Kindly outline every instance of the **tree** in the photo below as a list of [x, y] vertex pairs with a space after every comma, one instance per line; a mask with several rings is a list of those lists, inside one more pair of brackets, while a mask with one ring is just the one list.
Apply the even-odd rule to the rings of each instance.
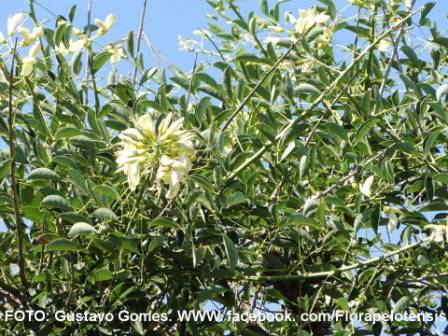
[[[357, 11], [356, 18], [346, 19], [330, 0], [321, 0], [317, 6], [295, 13], [283, 12], [283, 2], [260, 0], [260, 7], [246, 15], [233, 0], [209, 0], [213, 11], [208, 28], [195, 31], [197, 40], [180, 40], [182, 49], [196, 53], [197, 63], [190, 74], [176, 68], [144, 68], [141, 31], [104, 46], [96, 39], [111, 30], [116, 18], [112, 15], [78, 30], [74, 25], [76, 5], [67, 17], [57, 16], [52, 24], [38, 20], [31, 0], [29, 12], [9, 17], [7, 37], [0, 36], [3, 47], [0, 76], [1, 135], [7, 146], [0, 156], [1, 218], [6, 230], [0, 237], [2, 310], [26, 308], [46, 312], [46, 321], [2, 320], [3, 329], [23, 335], [30, 331], [44, 335], [292, 335], [431, 334], [436, 326], [435, 321], [352, 321], [348, 319], [305, 321], [309, 313], [389, 313], [439, 314], [447, 311], [446, 287], [447, 193], [446, 126], [448, 122], [446, 71], [448, 40], [428, 17], [434, 2], [415, 9], [413, 1], [350, 0]], [[237, 321], [238, 313], [281, 311], [291, 314], [293, 320]], [[179, 312], [193, 310], [216, 310], [236, 318], [181, 320]], [[121, 74], [120, 61], [134, 65], [135, 75]], [[92, 313], [112, 313], [112, 320], [92, 321]], [[161, 315], [133, 320], [128, 315], [151, 312]], [[76, 317], [61, 317], [61, 311], [84, 314], [79, 322]], [[337, 34], [343, 34], [342, 49]], [[107, 81], [100, 78], [110, 72]]]

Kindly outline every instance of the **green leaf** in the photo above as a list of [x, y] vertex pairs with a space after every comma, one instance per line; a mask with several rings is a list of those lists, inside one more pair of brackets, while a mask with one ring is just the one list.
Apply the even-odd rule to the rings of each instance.
[[436, 98], [439, 102], [440, 101], [442, 97], [446, 95], [448, 92], [448, 84], [443, 84], [445, 85], [441, 85], [436, 91]]
[[236, 246], [232, 239], [226, 234], [223, 236], [225, 249], [227, 256], [229, 265], [232, 270], [236, 268], [238, 261], [238, 251]]
[[69, 237], [74, 236], [97, 233], [97, 231], [94, 227], [87, 223], [81, 222], [74, 224], [70, 229], [68, 233], [68, 235]]
[[251, 64], [257, 64], [268, 65], [272, 65], [272, 62], [269, 60], [264, 58], [260, 58], [257, 56], [253, 54], [251, 54], [245, 53], [238, 56], [237, 56], [236, 60], [239, 62]]
[[308, 217], [315, 213], [317, 210], [320, 204], [320, 202], [319, 201], [315, 199], [310, 198], [305, 202], [303, 212], [306, 217]]
[[442, 131], [441, 129], [437, 129], [435, 130], [427, 136], [424, 142], [424, 151], [426, 155], [428, 155], [433, 147], [435, 143], [439, 137], [442, 133]]
[[157, 73], [158, 69], [154, 67], [153, 68], [147, 69], [142, 76], [140, 80], [139, 85], [141, 86], [150, 79]]
[[65, 127], [57, 130], [55, 137], [56, 139], [69, 138], [82, 134], [81, 130], [77, 128], [71, 127]]
[[111, 53], [107, 52], [103, 52], [95, 57], [93, 62], [92, 67], [93, 72], [96, 72], [100, 70], [106, 63], [110, 58], [112, 55]]
[[12, 160], [8, 159], [1, 162], [0, 163], [0, 185], [2, 181], [10, 172], [11, 166], [11, 161]]
[[360, 141], [366, 138], [367, 134], [369, 133], [371, 129], [375, 127], [375, 126], [379, 121], [379, 119], [378, 118], [374, 118], [363, 123], [358, 129], [356, 136], [356, 140], [359, 141]]
[[280, 162], [286, 159], [292, 152], [295, 149], [296, 145], [294, 141], [290, 142], [284, 151], [280, 159]]
[[229, 208], [236, 205], [247, 202], [248, 200], [248, 198], [242, 193], [238, 191], [234, 193], [227, 201], [226, 207]]
[[423, 24], [425, 19], [430, 12], [433, 8], [435, 6], [435, 2], [429, 2], [425, 4], [421, 13], [421, 18], [420, 16], [419, 24], [421, 25]]
[[296, 91], [299, 94], [304, 94], [309, 95], [307, 94], [315, 95], [317, 96], [321, 94], [321, 91], [314, 86], [310, 84], [306, 83], [302, 83], [297, 86]]
[[285, 226], [317, 226], [317, 223], [313, 220], [301, 214], [293, 214], [288, 217], [286, 221], [281, 225]]
[[150, 254], [158, 249], [163, 244], [166, 239], [166, 237], [164, 236], [155, 236], [150, 242], [148, 246], [147, 253], [148, 254]]
[[69, 13], [69, 19], [72, 23], [74, 19], [76, 14], [77, 6], [75, 5], [73, 5], [70, 10]]
[[100, 185], [96, 185], [92, 190], [92, 191], [99, 203], [99, 205], [106, 207], [109, 207], [113, 200], [117, 200], [121, 197], [120, 196], [116, 188], [113, 186], [112, 186], [104, 184]]
[[306, 155], [304, 155], [300, 158], [299, 169], [299, 174], [301, 180], [306, 174], [308, 169], [308, 160]]
[[61, 238], [53, 241], [48, 244], [45, 250], [48, 252], [57, 252], [72, 251], [76, 251], [78, 250], [78, 246], [73, 242], [72, 241], [65, 238]]
[[54, 180], [60, 180], [60, 179], [59, 175], [55, 173], [55, 172], [47, 168], [38, 168], [33, 170], [28, 174], [27, 179], [28, 181], [41, 180], [47, 180], [45, 181]]
[[411, 300], [408, 296], [404, 296], [398, 300], [393, 307], [392, 312], [390, 313], [394, 314], [392, 315], [404, 312], [409, 306]]
[[340, 138], [342, 140], [348, 141], [348, 137], [347, 133], [345, 129], [339, 125], [335, 123], [328, 123], [326, 124], [325, 125], [325, 129], [326, 127], [329, 131], [329, 134], [333, 134]]
[[113, 274], [110, 270], [103, 268], [102, 269], [98, 269], [93, 271], [90, 275], [89, 277], [91, 281], [95, 282], [99, 282], [106, 281], [113, 279]]
[[171, 228], [175, 229], [178, 228], [178, 223], [172, 221], [166, 218], [160, 217], [161, 218], [157, 218], [151, 221], [149, 224], [150, 227], [156, 227]]
[[198, 303], [202, 303], [202, 302], [215, 299], [217, 296], [228, 291], [229, 290], [219, 285], [215, 285], [215, 286], [210, 287], [203, 290], [198, 294], [197, 301]]
[[268, 0], [260, 0], [260, 7], [261, 11], [264, 15], [269, 16]]
[[370, 35], [370, 31], [369, 29], [357, 26], [346, 26], [345, 28], [355, 33], [359, 37], [368, 39]]
[[128, 51], [132, 58], [133, 56], [134, 58], [134, 31], [132, 30], [130, 31], [129, 32], [127, 38], [127, 45]]
[[116, 214], [111, 210], [107, 208], [102, 207], [97, 209], [91, 214], [95, 217], [98, 218], [105, 220], [118, 220], [118, 218]]
[[403, 46], [402, 45], [401, 50], [408, 58], [415, 67], [419, 67], [420, 65], [420, 61], [418, 58], [418, 57], [412, 48], [408, 46]]
[[64, 210], [71, 210], [71, 207], [67, 200], [61, 196], [57, 195], [48, 195], [50, 196], [46, 196], [41, 202], [41, 206], [42, 205], [48, 208]]

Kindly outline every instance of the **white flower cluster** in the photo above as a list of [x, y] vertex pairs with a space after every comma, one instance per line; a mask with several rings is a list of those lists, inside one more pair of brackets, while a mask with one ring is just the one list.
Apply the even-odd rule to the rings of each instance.
[[193, 133], [183, 129], [183, 118], [173, 121], [173, 114], [169, 113], [157, 127], [150, 113], [147, 113], [138, 118], [133, 128], [129, 128], [123, 131], [119, 136], [122, 149], [118, 151], [116, 160], [119, 166], [118, 170], [127, 175], [127, 179], [131, 190], [135, 190], [140, 181], [142, 176], [146, 175], [156, 170], [155, 182], [160, 192], [160, 184], [164, 183], [169, 185], [169, 189], [166, 195], [168, 199], [174, 198], [179, 192], [181, 183], [185, 180], [191, 168], [193, 159], [195, 154], [194, 145], [192, 141]]
[[300, 34], [304, 34], [308, 32], [313, 27], [323, 26], [327, 23], [330, 18], [331, 17], [320, 12], [318, 12], [316, 7], [311, 7], [308, 11], [304, 10], [299, 10], [299, 19], [290, 18], [291, 23], [293, 23], [297, 32]]
[[[29, 47], [28, 56], [22, 59], [21, 76], [29, 76], [32, 74], [38, 55], [42, 50], [39, 39], [43, 36], [44, 30], [43, 25], [35, 25], [32, 30], [23, 25], [27, 18], [26, 14], [19, 12], [19, 13], [9, 16], [7, 22], [7, 32], [10, 43], [9, 46], [11, 49], [13, 44], [12, 39], [16, 33], [20, 34], [21, 39], [19, 47]], [[98, 27], [97, 35], [91, 38], [84, 34], [76, 28], [72, 29], [79, 38], [75, 40], [70, 40], [67, 46], [62, 42], [55, 47], [55, 52], [64, 56], [76, 53], [89, 46], [95, 37], [103, 35], [109, 31], [115, 22], [115, 15], [109, 14], [105, 20], [96, 19], [95, 22]], [[121, 58], [125, 56], [123, 48], [118, 44], [107, 46], [107, 51], [112, 54], [111, 61], [114, 64], [118, 63]], [[0, 31], [0, 45], [8, 44], [8, 40]], [[57, 25], [65, 25], [67, 22], [60, 20]]]
[[360, 192], [364, 195], [370, 198], [372, 195], [372, 191], [371, 191], [374, 180], [374, 175], [371, 175], [366, 179], [362, 185], [360, 185]]

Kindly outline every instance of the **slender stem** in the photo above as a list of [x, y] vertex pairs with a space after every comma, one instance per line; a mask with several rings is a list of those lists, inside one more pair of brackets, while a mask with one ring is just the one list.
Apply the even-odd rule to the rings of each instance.
[[10, 169], [11, 187], [13, 199], [14, 214], [16, 223], [16, 230], [18, 249], [18, 258], [19, 276], [23, 287], [27, 287], [27, 282], [25, 272], [25, 264], [23, 248], [24, 235], [23, 228], [24, 226], [21, 219], [19, 204], [18, 189], [18, 184], [16, 178], [15, 142], [15, 133], [14, 120], [15, 118], [12, 99], [13, 93], [13, 86], [16, 54], [18, 39], [16, 38], [13, 49], [11, 65], [9, 77], [8, 117], [9, 148], [10, 152], [11, 164]]
[[[85, 71], [85, 99], [84, 104], [87, 106], [89, 102], [88, 92], [89, 92], [88, 88], [88, 84], [90, 72], [89, 70], [91, 67], [90, 68], [91, 58], [91, 51], [89, 47], [89, 49], [86, 58], [87, 67]], [[92, 0], [88, 0], [87, 9], [87, 26], [88, 28], [91, 24], [92, 12]], [[90, 37], [90, 29], [88, 29], [87, 33], [87, 37]]]
[[426, 238], [424, 239], [403, 247], [394, 251], [385, 254], [381, 256], [372, 258], [367, 260], [358, 262], [353, 264], [341, 267], [337, 269], [331, 271], [327, 271], [311, 273], [295, 274], [291, 274], [268, 276], [255, 276], [247, 277], [241, 276], [236, 280], [259, 281], [277, 281], [294, 280], [298, 280], [316, 278], [331, 277], [340, 273], [357, 269], [374, 264], [381, 261], [385, 260], [393, 256], [400, 254], [404, 252], [415, 248], [432, 239], [430, 238]]
[[240, 104], [228, 119], [222, 128], [220, 132], [224, 132], [230, 125], [236, 116], [242, 111], [245, 106], [256, 92], [270, 75], [276, 70], [281, 63], [291, 52], [304, 38], [308, 32], [296, 39], [296, 40], [276, 62], [262, 77], [259, 81], [255, 86], [243, 100]]
[[100, 103], [98, 89], [96, 79], [95, 72], [93, 69], [93, 64], [94, 60], [93, 59], [93, 55], [91, 51], [90, 51], [88, 56], [89, 60], [88, 67], [89, 67], [91, 76], [94, 94], [95, 110], [97, 116], [100, 111]]
[[[195, 53], [195, 57], [194, 64], [190, 81], [188, 89], [187, 97], [186, 102], [186, 107], [188, 110], [188, 107], [190, 100], [193, 88], [194, 80], [196, 73], [197, 65], [198, 53]], [[186, 115], [184, 115], [184, 119], [186, 120]]]
[[[141, 42], [143, 31], [145, 18], [147, 5], [147, 0], [143, 0], [143, 3], [141, 16], [140, 23], [137, 40], [137, 50], [136, 57], [138, 57], [140, 50], [141, 46]], [[133, 81], [134, 86], [136, 82], [137, 72], [137, 64], [135, 64], [134, 70]]]
[[209, 40], [219, 55], [221, 59], [225, 62], [226, 60], [223, 54], [216, 43], [213, 40], [205, 30], [201, 29], [198, 30]]

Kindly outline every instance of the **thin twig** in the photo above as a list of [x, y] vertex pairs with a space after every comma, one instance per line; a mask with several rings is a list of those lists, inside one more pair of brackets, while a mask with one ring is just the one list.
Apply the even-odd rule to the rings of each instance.
[[209, 40], [219, 55], [221, 59], [225, 62], [226, 62], [226, 60], [223, 54], [216, 43], [213, 40], [205, 30], [201, 29], [198, 30]]
[[299, 280], [317, 278], [328, 278], [336, 275], [341, 273], [357, 269], [377, 263], [385, 260], [409, 250], [413, 249], [432, 239], [428, 237], [422, 240], [409, 245], [403, 247], [394, 251], [386, 253], [384, 255], [355, 263], [350, 265], [344, 266], [334, 270], [330, 271], [317, 272], [313, 273], [294, 274], [290, 274], [267, 276], [259, 275], [261, 276], [253, 276], [247, 277], [241, 276], [236, 280], [257, 281], [276, 281]]
[[[147, 0], [143, 0], [143, 4], [142, 9], [140, 24], [138, 33], [137, 42], [137, 48], [136, 59], [138, 56], [140, 51], [141, 45], [141, 41], [143, 32], [145, 17], [146, 14]], [[135, 86], [137, 74], [138, 69], [137, 68], [137, 63], [135, 63], [133, 79], [133, 83]]]
[[142, 36], [150, 51], [152, 55], [158, 69], [160, 69], [161, 68], [160, 63], [158, 56], [158, 54], [151, 42], [149, 40], [145, 32], [143, 32]]
[[8, 118], [9, 147], [11, 162], [10, 169], [11, 187], [13, 199], [14, 214], [16, 223], [16, 230], [18, 249], [18, 258], [19, 276], [23, 287], [27, 287], [27, 282], [25, 272], [25, 264], [23, 248], [24, 234], [23, 230], [24, 226], [21, 219], [19, 204], [18, 190], [18, 186], [16, 178], [15, 142], [14, 121], [15, 118], [12, 99], [13, 93], [13, 87], [15, 64], [17, 55], [16, 54], [18, 39], [16, 38], [13, 49], [11, 65], [9, 77]]
[[293, 43], [291, 45], [286, 51], [276, 62], [263, 76], [255, 86], [243, 100], [240, 104], [232, 114], [227, 120], [223, 127], [222, 126], [221, 132], [224, 132], [230, 125], [235, 117], [242, 111], [245, 106], [256, 92], [270, 75], [276, 70], [281, 63], [291, 52], [299, 43], [303, 40], [307, 33], [301, 36]]

